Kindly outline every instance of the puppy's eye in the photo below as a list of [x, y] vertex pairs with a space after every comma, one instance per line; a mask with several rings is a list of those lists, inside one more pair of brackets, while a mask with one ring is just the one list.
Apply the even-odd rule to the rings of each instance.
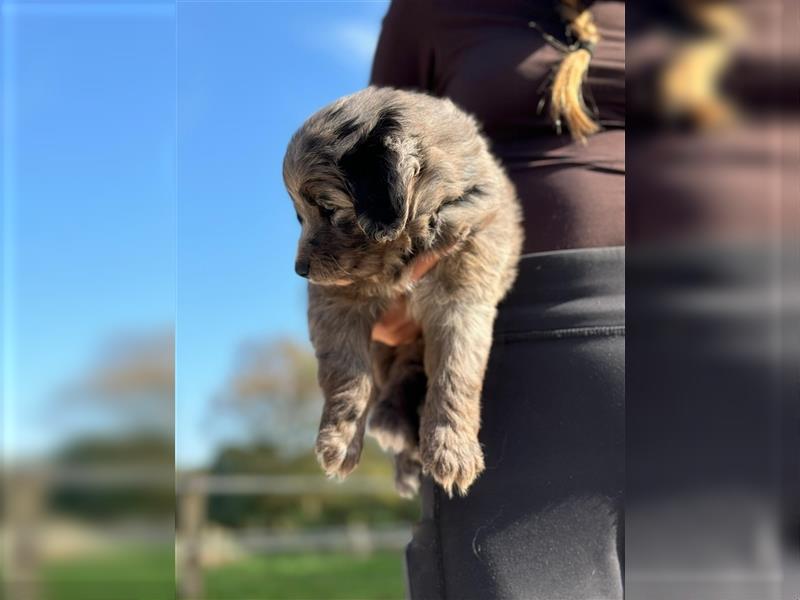
[[330, 221], [331, 221], [335, 213], [335, 209], [331, 209], [321, 205], [319, 205], [319, 210], [322, 217]]

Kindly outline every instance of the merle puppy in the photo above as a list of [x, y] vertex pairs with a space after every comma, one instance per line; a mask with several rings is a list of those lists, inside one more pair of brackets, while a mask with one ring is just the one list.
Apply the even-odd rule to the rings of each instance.
[[[359, 462], [368, 413], [372, 407], [371, 429], [383, 446], [396, 453], [401, 491], [413, 491], [416, 464], [449, 492], [465, 492], [485, 467], [479, 441], [481, 388], [491, 345], [496, 306], [513, 284], [522, 243], [521, 212], [514, 188], [489, 148], [474, 119], [448, 101], [417, 93], [371, 87], [335, 102], [310, 117], [290, 140], [283, 166], [284, 180], [302, 226], [295, 267], [298, 274], [309, 279], [309, 328], [319, 365], [318, 376], [325, 400], [316, 449], [321, 465], [330, 476], [345, 477]], [[424, 341], [404, 349], [379, 348], [369, 340], [372, 326], [392, 301], [406, 294], [410, 315], [422, 325]], [[437, 264], [418, 282], [410, 275], [415, 259], [429, 252], [441, 256]]]

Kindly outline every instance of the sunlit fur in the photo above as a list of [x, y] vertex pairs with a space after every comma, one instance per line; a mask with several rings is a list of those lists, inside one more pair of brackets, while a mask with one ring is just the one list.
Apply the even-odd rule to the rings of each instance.
[[[406, 452], [395, 461], [407, 469], [397, 477], [410, 490], [408, 461], [420, 463], [450, 494], [455, 489], [464, 493], [484, 467], [477, 436], [480, 425], [480, 393], [491, 342], [496, 306], [513, 283], [522, 241], [521, 212], [514, 188], [490, 150], [474, 119], [447, 100], [385, 88], [369, 88], [328, 105], [306, 121], [290, 141], [284, 161], [284, 180], [302, 224], [297, 254], [298, 265], [307, 265], [309, 284], [309, 329], [319, 363], [319, 381], [326, 399], [316, 449], [322, 466], [330, 476], [346, 476], [358, 463], [369, 408], [386, 395], [375, 382], [370, 328], [392, 299], [408, 293], [410, 311], [422, 326], [425, 343], [415, 359], [427, 375], [427, 391], [418, 429], [407, 447], [396, 442], [393, 450]], [[412, 260], [429, 251], [443, 256], [436, 266], [419, 282], [411, 281]], [[381, 430], [378, 418], [372, 429], [385, 442], [394, 432]], [[403, 390], [401, 375], [391, 384]]]

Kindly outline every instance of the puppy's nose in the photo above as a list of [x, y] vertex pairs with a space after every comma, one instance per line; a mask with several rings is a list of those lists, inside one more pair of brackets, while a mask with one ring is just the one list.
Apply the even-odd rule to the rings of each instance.
[[303, 277], [307, 277], [309, 273], [309, 259], [298, 259], [295, 263], [295, 270], [297, 274]]

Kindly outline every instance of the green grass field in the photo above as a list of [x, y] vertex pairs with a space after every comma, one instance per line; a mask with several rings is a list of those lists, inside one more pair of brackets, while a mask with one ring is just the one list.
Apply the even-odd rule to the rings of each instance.
[[[205, 578], [206, 600], [387, 600], [404, 598], [403, 558], [400, 552], [380, 552], [364, 557], [337, 553], [289, 554], [254, 557], [208, 570]], [[82, 559], [61, 561], [47, 565], [43, 574], [43, 597], [47, 600], [149, 600], [174, 599], [174, 557], [170, 548], [160, 550], [136, 551]]]
[[308, 554], [286, 555], [253, 558], [210, 571], [206, 578], [206, 600], [391, 600], [404, 598], [403, 563], [401, 553], [377, 553], [366, 557], [359, 557], [343, 554]]
[[156, 548], [130, 549], [115, 551], [103, 556], [93, 555], [78, 559], [59, 560], [45, 564], [42, 576], [43, 597], [47, 600], [163, 600], [175, 598], [174, 551], [170, 546]]

